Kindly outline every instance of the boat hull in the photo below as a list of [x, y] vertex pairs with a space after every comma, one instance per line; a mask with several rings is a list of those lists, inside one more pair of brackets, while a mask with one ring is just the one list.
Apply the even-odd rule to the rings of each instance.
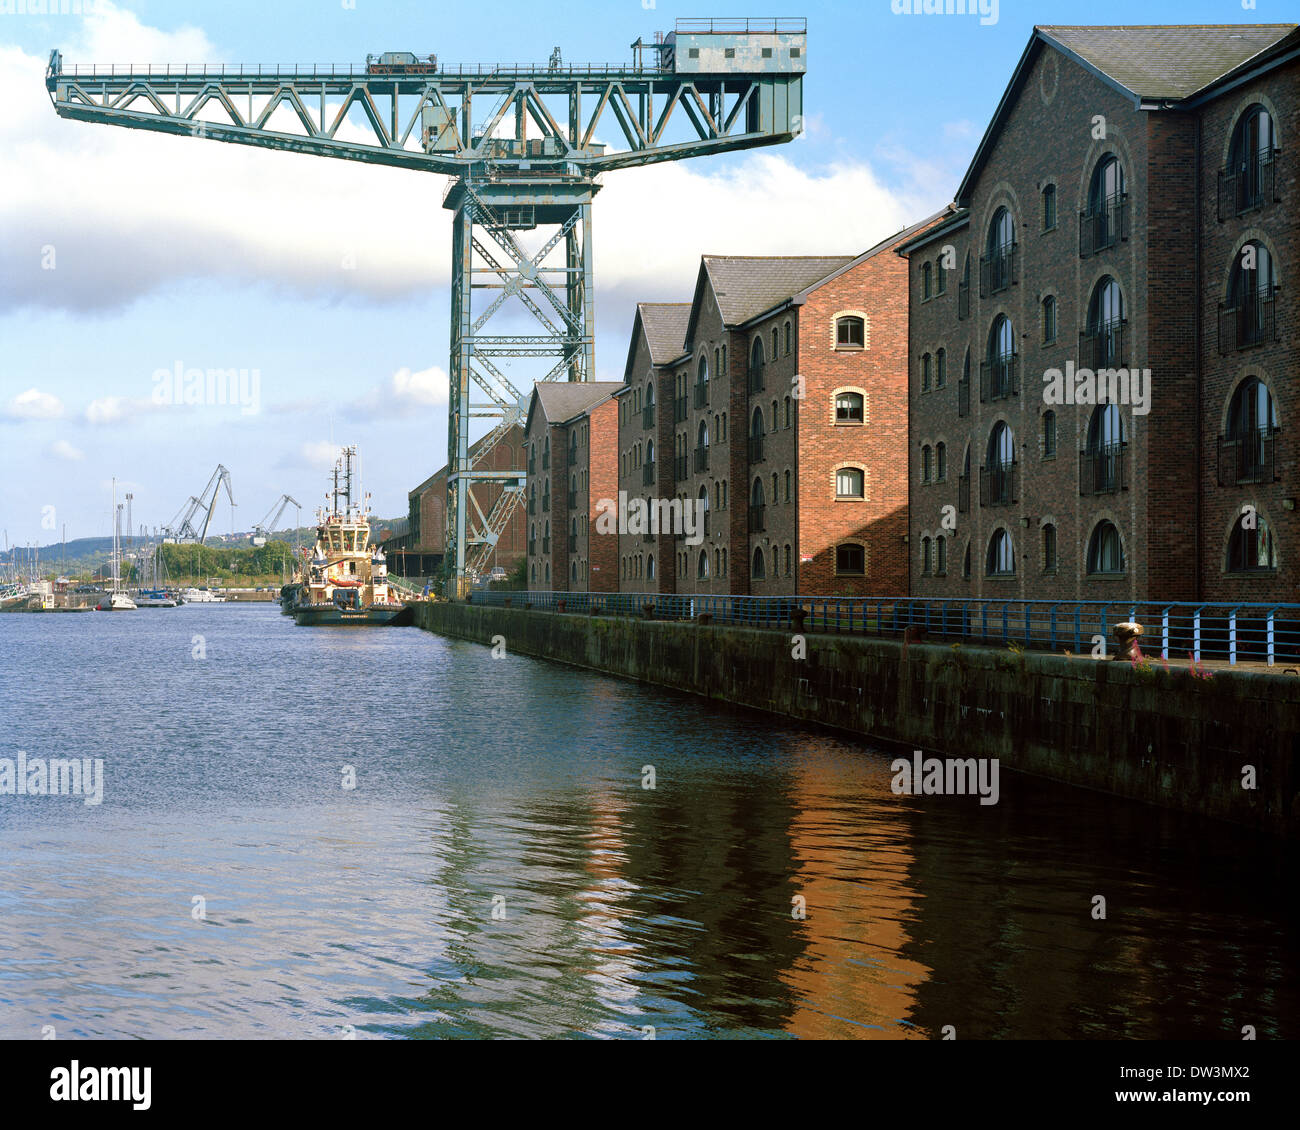
[[341, 608], [333, 604], [318, 605], [296, 605], [287, 610], [294, 618], [297, 625], [318, 626], [396, 626], [410, 622], [413, 614], [406, 606], [387, 606], [360, 608]]

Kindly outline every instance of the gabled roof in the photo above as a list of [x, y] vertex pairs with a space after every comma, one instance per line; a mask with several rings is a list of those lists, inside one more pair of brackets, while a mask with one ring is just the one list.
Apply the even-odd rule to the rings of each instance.
[[1131, 100], [1135, 107], [1150, 109], [1178, 109], [1193, 105], [1235, 81], [1280, 62], [1300, 49], [1300, 26], [1293, 24], [1231, 24], [1223, 25], [1036, 26], [955, 196], [959, 206], [969, 205], [970, 190], [991, 151], [1039, 53], [1046, 47], [1058, 51]]
[[535, 383], [524, 428], [530, 428], [535, 408], [540, 407], [545, 421], [552, 425], [564, 423], [588, 411], [607, 399], [624, 386], [622, 382], [568, 382], [547, 381]]
[[631, 380], [633, 375], [631, 371], [639, 335], [644, 335], [652, 365], [657, 367], [670, 364], [683, 355], [685, 336], [691, 313], [691, 303], [638, 303], [625, 368], [625, 378]]

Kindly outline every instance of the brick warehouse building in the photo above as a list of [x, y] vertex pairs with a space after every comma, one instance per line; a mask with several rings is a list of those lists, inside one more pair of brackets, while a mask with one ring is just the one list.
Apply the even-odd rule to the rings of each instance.
[[[1296, 448], [1285, 439], [1300, 414], [1296, 271], [1300, 263], [1297, 145], [1300, 140], [1300, 35], [1294, 25], [1035, 29], [946, 219], [902, 247], [910, 271], [910, 566], [915, 596], [1082, 599], [1294, 600], [1300, 542]], [[1077, 379], [1064, 396], [1065, 377], [1108, 369], [1118, 403], [1099, 403]], [[1120, 383], [1121, 370], [1150, 369], [1150, 385]]]
[[617, 405], [612, 396], [622, 387], [621, 382], [538, 382], [531, 394], [525, 429], [527, 467], [526, 512], [528, 539], [528, 588], [534, 591], [618, 592], [616, 536], [596, 536], [597, 502], [617, 496]]
[[906, 594], [906, 265], [892, 252], [924, 223], [892, 237], [859, 256], [769, 258], [704, 256], [691, 304], [639, 306], [628, 357], [625, 391], [619, 394], [619, 482], [630, 497], [693, 500], [704, 505], [705, 537], [697, 547], [667, 535], [625, 534], [619, 540], [619, 579], [625, 591], [770, 595], [796, 594], [893, 595]]
[[[383, 543], [390, 568], [396, 575], [414, 577], [434, 576], [441, 567], [445, 553], [445, 520], [447, 496], [446, 466], [408, 492], [408, 530], [402, 535]], [[515, 507], [486, 563], [487, 570], [499, 566], [510, 572], [525, 553], [525, 527], [523, 507]], [[523, 466], [523, 428], [516, 424], [512, 426], [477, 466], [483, 469], [503, 471]], [[477, 491], [482, 503], [487, 509], [495, 504], [502, 488], [499, 484], [483, 485]], [[470, 446], [471, 455], [475, 457], [485, 441], [481, 439]]]

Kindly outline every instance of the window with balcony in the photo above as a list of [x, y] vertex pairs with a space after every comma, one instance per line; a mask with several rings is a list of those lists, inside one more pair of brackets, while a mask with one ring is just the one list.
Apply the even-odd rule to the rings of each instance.
[[[849, 467], [839, 469], [836, 473], [836, 497], [844, 499], [860, 499], [864, 497], [865, 474], [862, 468]], [[789, 496], [788, 483], [789, 472], [787, 472], [787, 501]]]
[[1124, 573], [1126, 568], [1125, 557], [1119, 532], [1115, 525], [1106, 519], [1097, 524], [1090, 537], [1088, 546], [1086, 567], [1088, 575], [1119, 575]]
[[1016, 352], [1014, 330], [1010, 319], [1005, 315], [999, 315], [991, 327], [987, 343], [985, 360], [981, 364], [981, 402], [988, 402], [1019, 395], [1018, 356]]
[[699, 361], [694, 389], [694, 407], [698, 409], [706, 407], [709, 401], [709, 373], [707, 357], [702, 356]]
[[958, 479], [958, 513], [968, 513], [970, 509], [971, 455], [970, 445], [968, 443], [965, 453], [963, 470]]
[[1118, 406], [1112, 402], [1095, 407], [1090, 418], [1085, 447], [1080, 454], [1080, 494], [1086, 496], [1113, 493], [1127, 489], [1126, 472], [1126, 432], [1124, 422]]
[[958, 316], [959, 320], [970, 316], [971, 264], [971, 255], [968, 251], [964, 260], [963, 270], [958, 287]]
[[1243, 113], [1234, 130], [1227, 165], [1219, 172], [1218, 191], [1218, 219], [1222, 221], [1262, 207], [1280, 198], [1276, 192], [1276, 174], [1279, 152], [1272, 116], [1262, 105], [1257, 104], [1250, 107]]
[[652, 382], [646, 386], [644, 405], [642, 413], [642, 427], [648, 429], [654, 427], [656, 419], [655, 412], [655, 390]]
[[1114, 154], [1107, 154], [1101, 158], [1094, 170], [1090, 184], [1086, 210], [1080, 214], [1080, 227], [1079, 244], [1081, 258], [1117, 246], [1120, 241], [1128, 238], [1128, 199], [1122, 165]]
[[1013, 433], [1006, 423], [999, 421], [992, 429], [988, 443], [985, 466], [981, 470], [981, 505], [987, 507], [1008, 506], [1018, 502], [1014, 437]]
[[836, 348], [865, 348], [865, 324], [863, 318], [858, 316], [847, 315], [836, 319]]
[[709, 462], [709, 434], [706, 420], [701, 420], [697, 430], [697, 440], [694, 455], [694, 473], [700, 473], [708, 470]]
[[1235, 257], [1230, 278], [1228, 301], [1219, 308], [1219, 346], [1221, 355], [1265, 344], [1278, 340], [1275, 306], [1277, 287], [1273, 257], [1267, 247], [1256, 240], [1245, 244]]
[[647, 441], [646, 450], [645, 462], [643, 466], [643, 485], [655, 485], [656, 478], [655, 446], [653, 440]]
[[1015, 240], [1014, 222], [1008, 209], [1002, 206], [995, 213], [986, 238], [985, 253], [981, 260], [980, 297], [988, 297], [1006, 290], [1018, 281], [1018, 247]]
[[991, 535], [986, 556], [986, 575], [990, 577], [1009, 577], [1015, 575], [1015, 558], [1013, 542], [1010, 533], [1004, 528], [1000, 528]]
[[751, 533], [760, 533], [765, 531], [765, 494], [761, 477], [756, 477], [753, 482], [751, 493], [749, 511], [749, 529]]
[[958, 417], [970, 416], [971, 370], [971, 356], [970, 351], [968, 347], [964, 357], [962, 373], [958, 383]]
[[1236, 520], [1230, 537], [1225, 565], [1225, 571], [1239, 573], [1259, 573], [1276, 571], [1277, 566], [1275, 540], [1269, 523], [1257, 512], [1240, 515]]
[[1126, 326], [1123, 297], [1119, 284], [1114, 278], [1107, 276], [1096, 283], [1089, 304], [1085, 328], [1080, 335], [1080, 366], [1094, 371], [1124, 367], [1127, 363], [1125, 334]]
[[748, 438], [748, 462], [755, 463], [763, 461], [764, 420], [761, 408], [756, 407], [752, 413], [750, 434]]
[[1276, 448], [1279, 428], [1275, 403], [1270, 391], [1257, 377], [1250, 376], [1237, 387], [1229, 406], [1226, 434], [1218, 437], [1218, 481], [1220, 485], [1235, 485], [1276, 481]]
[[697, 495], [698, 509], [703, 526], [703, 532], [706, 537], [710, 534], [710, 517], [709, 494], [707, 485], [702, 484]]

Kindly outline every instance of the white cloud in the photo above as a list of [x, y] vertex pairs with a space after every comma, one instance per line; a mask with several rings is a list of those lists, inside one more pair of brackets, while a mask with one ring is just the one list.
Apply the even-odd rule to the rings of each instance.
[[300, 446], [299, 453], [302, 462], [316, 468], [332, 468], [338, 458], [341, 451], [340, 445], [327, 441], [306, 442]]
[[428, 409], [447, 406], [449, 396], [449, 382], [447, 374], [442, 368], [436, 366], [415, 372], [408, 367], [402, 367], [384, 384], [372, 389], [349, 407], [349, 413], [368, 418], [387, 416], [402, 417]]
[[50, 453], [59, 459], [71, 462], [78, 462], [84, 460], [85, 456], [84, 452], [65, 440], [58, 440], [50, 447]]
[[27, 420], [48, 420], [60, 418], [64, 410], [61, 400], [55, 395], [43, 392], [34, 387], [12, 397], [5, 409], [5, 415], [12, 419]]
[[157, 406], [147, 398], [132, 398], [117, 396], [107, 396], [92, 400], [85, 410], [85, 418], [89, 423], [97, 425], [117, 423], [143, 413], [157, 410]]

